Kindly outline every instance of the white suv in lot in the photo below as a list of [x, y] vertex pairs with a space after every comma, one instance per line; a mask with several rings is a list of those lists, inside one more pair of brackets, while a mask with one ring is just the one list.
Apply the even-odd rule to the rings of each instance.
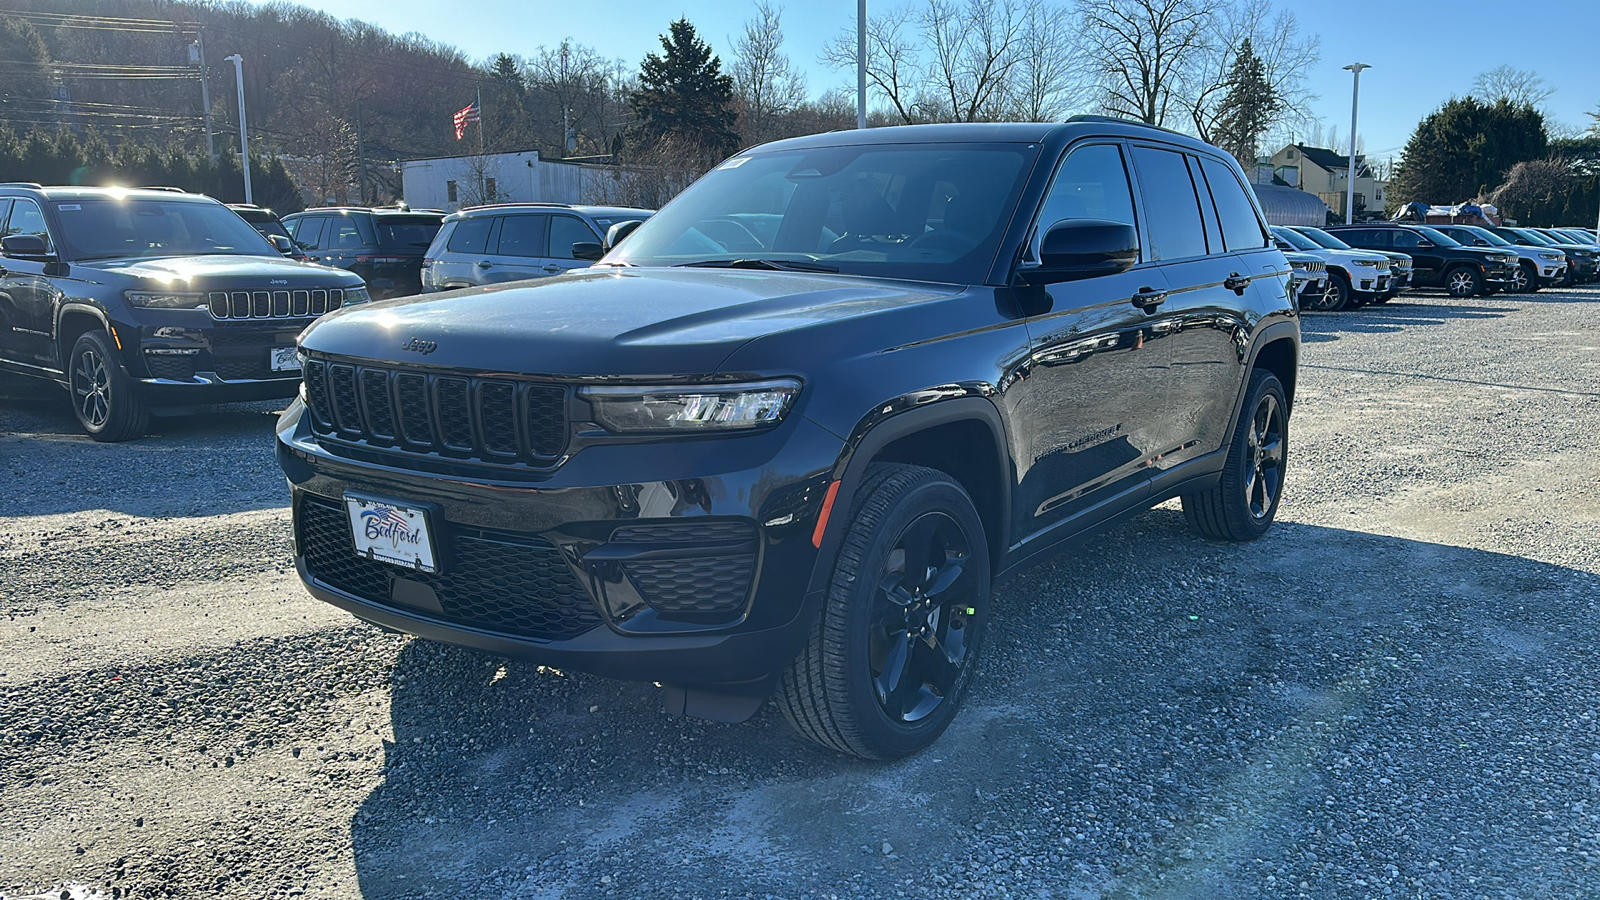
[[1494, 247], [1517, 254], [1519, 262], [1510, 291], [1516, 293], [1530, 293], [1559, 282], [1565, 277], [1568, 261], [1564, 252], [1553, 248], [1517, 245], [1491, 231], [1477, 226], [1445, 224], [1431, 226], [1467, 246]]
[[1381, 297], [1388, 299], [1391, 260], [1384, 255], [1373, 251], [1328, 249], [1295, 230], [1285, 226], [1272, 226], [1271, 232], [1278, 247], [1286, 252], [1295, 251], [1314, 256], [1324, 261], [1328, 275], [1328, 287], [1320, 297], [1307, 294], [1304, 307], [1309, 310], [1334, 311], [1375, 302]]

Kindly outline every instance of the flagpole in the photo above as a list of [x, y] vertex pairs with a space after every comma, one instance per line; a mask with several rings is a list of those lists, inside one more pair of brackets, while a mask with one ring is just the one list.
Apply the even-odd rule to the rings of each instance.
[[480, 158], [478, 163], [480, 183], [479, 195], [483, 203], [492, 203], [492, 198], [488, 197], [486, 185], [486, 168], [483, 115], [483, 110], [481, 98], [481, 84], [477, 89], [477, 98], [476, 102], [479, 131], [479, 154]]

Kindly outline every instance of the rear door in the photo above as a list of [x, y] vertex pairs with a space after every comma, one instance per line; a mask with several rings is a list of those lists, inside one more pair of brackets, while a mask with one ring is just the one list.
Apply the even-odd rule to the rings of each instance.
[[444, 237], [444, 246], [431, 265], [434, 282], [444, 290], [483, 284], [485, 268], [480, 266], [485, 260], [489, 244], [500, 218], [492, 216], [478, 216], [459, 220], [446, 226], [450, 230]]
[[546, 243], [548, 231], [548, 216], [543, 212], [510, 214], [500, 217], [498, 230], [490, 236], [489, 251], [479, 265], [479, 284], [507, 282], [547, 276]]

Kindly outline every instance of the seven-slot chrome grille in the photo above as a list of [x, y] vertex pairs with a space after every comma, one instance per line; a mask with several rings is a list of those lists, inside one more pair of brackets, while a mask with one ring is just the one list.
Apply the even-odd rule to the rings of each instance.
[[562, 385], [487, 377], [469, 377], [317, 359], [306, 360], [303, 375], [314, 430], [323, 437], [399, 450], [498, 463], [522, 463], [543, 467], [553, 465], [565, 450], [567, 439], [566, 389]]
[[345, 293], [342, 289], [334, 289], [254, 291], [214, 291], [207, 294], [207, 301], [212, 317], [221, 320], [265, 319], [319, 316], [342, 307]]

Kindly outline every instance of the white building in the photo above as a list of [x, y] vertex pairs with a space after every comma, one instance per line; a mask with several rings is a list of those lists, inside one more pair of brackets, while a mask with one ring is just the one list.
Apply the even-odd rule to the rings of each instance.
[[553, 202], [574, 204], [596, 201], [595, 193], [590, 188], [608, 167], [541, 159], [538, 150], [518, 152], [411, 160], [402, 162], [402, 191], [405, 202], [413, 208], [429, 208], [453, 211], [468, 206], [499, 202]]

